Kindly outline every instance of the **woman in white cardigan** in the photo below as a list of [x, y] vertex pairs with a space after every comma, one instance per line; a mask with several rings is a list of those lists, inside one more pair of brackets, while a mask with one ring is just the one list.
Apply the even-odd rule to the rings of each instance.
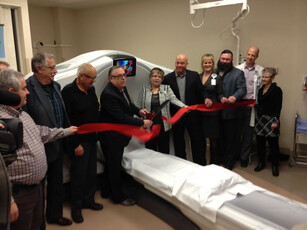
[[[142, 86], [141, 90], [139, 94], [137, 106], [141, 108], [144, 108], [151, 112], [155, 112], [159, 110], [161, 104], [168, 100], [173, 104], [181, 108], [187, 106], [179, 100], [177, 98], [173, 92], [169, 85], [165, 85], [161, 84], [164, 76], [164, 72], [159, 68], [153, 68], [149, 75], [150, 84], [148, 85]], [[161, 129], [159, 135], [155, 138], [145, 143], [146, 148], [147, 148], [164, 153], [169, 154], [169, 133], [171, 128], [170, 124], [162, 120], [161, 115], [169, 119], [171, 117], [170, 112], [170, 105], [169, 103], [164, 107], [163, 107], [160, 113], [155, 116], [153, 120], [153, 124], [161, 124]]]

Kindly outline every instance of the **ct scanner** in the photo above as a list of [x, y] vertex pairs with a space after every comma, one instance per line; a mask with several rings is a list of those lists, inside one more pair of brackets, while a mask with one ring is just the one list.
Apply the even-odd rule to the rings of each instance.
[[[147, 208], [176, 229], [219, 229], [223, 230], [256, 229], [290, 229], [307, 221], [307, 205], [284, 197], [254, 185], [237, 174], [221, 167], [213, 165], [205, 166], [200, 166], [189, 161], [178, 158], [172, 155], [166, 155], [144, 148], [144, 144], [139, 142], [133, 138], [125, 150], [123, 161], [123, 166], [127, 173], [144, 186], [149, 195], [139, 200], [138, 204]], [[148, 84], [148, 77], [150, 70], [154, 67], [159, 67], [169, 74], [172, 70], [164, 67], [158, 66], [124, 52], [109, 50], [101, 50], [83, 54], [57, 65], [58, 72], [54, 79], [63, 87], [75, 79], [78, 66], [85, 62], [93, 65], [97, 71], [97, 80], [94, 84], [98, 98], [108, 81], [108, 69], [115, 64], [115, 60], [134, 59], [135, 63], [135, 76], [127, 77], [127, 88], [133, 100], [137, 101], [139, 90], [142, 85]], [[64, 167], [64, 182], [69, 181], [69, 162], [67, 161]], [[98, 172], [102, 171], [102, 165], [98, 162]], [[100, 160], [102, 154], [99, 147], [98, 157]], [[152, 210], [152, 206], [156, 206], [156, 210]], [[150, 198], [155, 202], [149, 202]]]

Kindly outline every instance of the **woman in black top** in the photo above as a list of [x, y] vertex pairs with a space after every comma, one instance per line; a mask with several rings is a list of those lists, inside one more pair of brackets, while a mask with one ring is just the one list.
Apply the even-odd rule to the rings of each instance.
[[275, 68], [266, 67], [262, 72], [262, 86], [259, 90], [258, 97], [257, 112], [255, 129], [257, 140], [257, 152], [259, 161], [258, 165], [255, 169], [255, 171], [261, 171], [265, 166], [265, 159], [266, 141], [268, 141], [270, 148], [271, 157], [272, 165], [272, 173], [274, 177], [279, 175], [278, 163], [279, 159], [279, 150], [278, 139], [279, 135], [280, 125], [279, 119], [282, 106], [282, 90], [278, 87], [276, 83], [273, 83], [276, 73]]
[[[211, 102], [214, 103], [220, 102], [223, 95], [223, 84], [221, 76], [217, 75], [218, 74], [213, 73], [214, 63], [214, 56], [211, 54], [204, 54], [201, 59], [201, 64], [203, 72], [199, 75], [203, 85], [203, 88], [206, 93], [211, 101], [207, 102], [206, 100], [205, 103], [209, 108], [211, 106]], [[202, 117], [202, 129], [205, 146], [206, 144], [206, 139], [204, 138], [209, 138], [210, 142], [210, 164], [219, 164], [219, 158], [217, 148], [217, 140], [220, 135], [220, 128], [219, 111], [207, 111], [201, 113]], [[204, 147], [205, 151], [206, 151], [206, 146]]]

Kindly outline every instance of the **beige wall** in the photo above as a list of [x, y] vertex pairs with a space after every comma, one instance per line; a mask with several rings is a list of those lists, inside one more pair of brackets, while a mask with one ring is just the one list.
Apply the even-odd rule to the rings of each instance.
[[[28, 5], [27, 0], [0, 0], [0, 4], [3, 8], [10, 9], [12, 8], [16, 10], [17, 18], [17, 22], [16, 20], [18, 35], [20, 40], [19, 47], [21, 58], [21, 72], [26, 73], [30, 71], [30, 61], [32, 57], [32, 50], [31, 41], [30, 26], [28, 10]], [[9, 61], [15, 59], [15, 54], [12, 50], [12, 44], [6, 44], [5, 43], [5, 47], [7, 59]], [[9, 36], [7, 33], [12, 33], [12, 31], [6, 31], [6, 28], [4, 27], [5, 38]], [[16, 67], [15, 60], [14, 60], [12, 67]], [[7, 42], [11, 43], [12, 39]]]
[[[56, 62], [61, 62], [69, 59], [76, 56], [80, 53], [78, 46], [78, 35], [76, 31], [78, 31], [77, 23], [75, 22], [76, 16], [77, 11], [69, 9], [63, 8], [52, 8], [33, 6], [29, 6], [29, 12], [31, 24], [31, 28], [32, 42], [36, 44], [33, 49], [33, 53], [42, 52], [48, 52], [53, 53], [56, 57]], [[40, 46], [37, 42], [42, 42], [45, 46]]]
[[[222, 31], [230, 25], [232, 19], [237, 13], [241, 6], [239, 5], [222, 7], [206, 10], [205, 25], [199, 29], [193, 29], [190, 23], [189, 4], [187, 0], [163, 0], [147, 1], [137, 0], [132, 2], [79, 10], [55, 9], [30, 6], [30, 18], [33, 40], [45, 40], [49, 43], [58, 38], [63, 43], [74, 45], [70, 48], [63, 48], [59, 54], [61, 60], [66, 60], [84, 52], [102, 49], [111, 49], [124, 51], [151, 62], [168, 67], [173, 69], [175, 56], [179, 53], [186, 53], [189, 57], [190, 69], [200, 71], [200, 57], [205, 53], [213, 53], [217, 60], [221, 51], [226, 48], [232, 50], [236, 56], [236, 40], [227, 29], [221, 36]], [[299, 111], [301, 116], [307, 118], [307, 101], [303, 101], [302, 85], [304, 76], [307, 72], [306, 62], [302, 55], [307, 51], [306, 39], [307, 35], [307, 13], [306, 15], [307, 4], [306, 0], [247, 0], [250, 7], [250, 13], [246, 19], [237, 21], [237, 26], [241, 40], [241, 53], [244, 57], [247, 49], [251, 45], [257, 45], [260, 49], [260, 56], [257, 61], [260, 65], [278, 67], [279, 73], [276, 80], [284, 92], [284, 98], [281, 119], [281, 131], [280, 146], [286, 150], [292, 149], [293, 131], [293, 121], [295, 112]], [[199, 23], [200, 19], [198, 14], [195, 24]]]

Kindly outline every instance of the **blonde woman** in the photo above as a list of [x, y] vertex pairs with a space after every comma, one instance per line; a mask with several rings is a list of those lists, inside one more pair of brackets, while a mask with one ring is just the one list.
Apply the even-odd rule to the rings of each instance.
[[[201, 81], [203, 85], [204, 90], [206, 93], [208, 98], [214, 103], [220, 102], [223, 97], [223, 84], [222, 79], [218, 74], [213, 73], [214, 65], [214, 56], [211, 54], [204, 54], [201, 59], [201, 65], [203, 72], [199, 76]], [[219, 164], [219, 158], [217, 148], [217, 141], [220, 135], [220, 128], [219, 111], [210, 111], [201, 113], [202, 118], [202, 130], [204, 141], [205, 146], [206, 144], [206, 138], [209, 138], [210, 142], [210, 164]], [[209, 105], [205, 102], [208, 108], [211, 106], [211, 102]], [[204, 149], [206, 153], [206, 148], [204, 148]]]

